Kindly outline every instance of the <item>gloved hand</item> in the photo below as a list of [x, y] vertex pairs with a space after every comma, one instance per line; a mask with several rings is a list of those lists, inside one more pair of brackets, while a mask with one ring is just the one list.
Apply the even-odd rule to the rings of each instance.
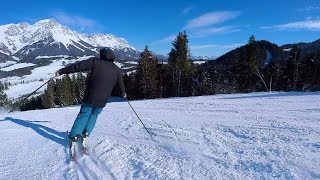
[[124, 98], [127, 98], [127, 94], [125, 92], [123, 95]]
[[62, 75], [60, 71], [61, 70], [57, 70], [55, 73], [55, 76], [59, 76]]

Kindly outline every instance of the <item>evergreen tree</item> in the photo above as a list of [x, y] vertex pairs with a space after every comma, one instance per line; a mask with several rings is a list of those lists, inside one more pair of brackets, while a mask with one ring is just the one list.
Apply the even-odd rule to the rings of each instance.
[[169, 60], [168, 58], [171, 74], [171, 78], [172, 92], [171, 96], [187, 96], [192, 94], [192, 77], [193, 69], [190, 60], [190, 51], [188, 47], [188, 38], [186, 32], [179, 32], [174, 42], [172, 43], [173, 47], [169, 53]]
[[290, 56], [288, 62], [288, 70], [290, 81], [290, 87], [292, 87], [292, 90], [296, 90], [298, 89], [297, 84], [298, 86], [299, 74], [299, 67], [301, 66], [300, 59], [300, 50], [297, 45], [294, 45], [292, 49], [290, 51]]
[[153, 57], [147, 46], [146, 46], [144, 50], [140, 55], [139, 63], [138, 64], [137, 71], [135, 75], [136, 83], [136, 88], [142, 93], [140, 97], [145, 99], [148, 98], [154, 98], [159, 96], [158, 88], [157, 87], [158, 83], [157, 74], [157, 66], [158, 62], [155, 57]]
[[1, 80], [0, 82], [0, 106], [3, 106], [8, 105], [8, 101], [9, 102], [7, 98], [7, 96], [4, 92], [4, 91], [6, 88], [6, 83], [3, 83]]
[[76, 92], [77, 102], [80, 103], [81, 103], [84, 96], [84, 94], [86, 86], [86, 77], [82, 74], [84, 73], [79, 72], [78, 74], [77, 72], [76, 88]]
[[44, 92], [43, 96], [42, 97], [43, 106], [46, 108], [51, 108], [55, 106], [54, 101], [54, 83], [52, 80], [48, 82], [47, 88]]
[[3, 82], [1, 80], [0, 83], [0, 91], [1, 91], [5, 90], [5, 86]]
[[55, 104], [60, 106], [64, 106], [65, 104], [63, 93], [63, 84], [61, 79], [57, 79], [55, 83], [54, 94], [54, 98], [55, 96], [54, 100]]
[[7, 98], [7, 96], [2, 89], [1, 91], [0, 89], [0, 106], [4, 106], [8, 105], [8, 101], [9, 102]]
[[63, 95], [64, 104], [65, 106], [68, 105], [72, 105], [74, 101], [73, 102], [72, 91], [72, 82], [70, 77], [68, 74], [64, 76], [62, 80], [62, 85], [63, 91], [62, 89]]
[[[247, 45], [247, 62], [249, 65], [251, 69], [251, 72], [259, 77], [263, 84], [265, 88], [265, 90], [268, 90], [268, 88], [266, 84], [260, 69], [261, 65], [258, 60], [257, 53], [257, 45], [255, 39], [256, 38], [252, 35], [249, 39], [249, 41]], [[251, 76], [251, 80], [254, 82], [252, 78]]]
[[78, 103], [77, 92], [77, 79], [75, 74], [73, 72], [71, 80], [71, 92], [72, 100], [73, 104], [77, 104]]

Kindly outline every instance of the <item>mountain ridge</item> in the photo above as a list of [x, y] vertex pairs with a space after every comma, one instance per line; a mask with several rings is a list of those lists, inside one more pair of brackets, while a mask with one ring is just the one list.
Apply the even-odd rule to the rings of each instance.
[[[100, 47], [109, 47], [117, 51], [121, 59], [130, 58], [128, 59], [138, 58], [140, 52], [135, 48], [129, 45], [129, 44], [124, 38], [120, 38], [112, 34], [88, 34], [80, 33], [60, 24], [54, 19], [43, 19], [31, 25], [25, 22], [14, 24], [9, 24], [0, 26], [0, 52], [4, 59], [0, 59], [2, 62], [14, 59], [18, 61], [27, 62], [36, 57], [46, 55], [44, 52], [55, 52], [55, 55], [66, 55], [76, 57], [96, 55]], [[6, 56], [12, 56], [10, 58]]]

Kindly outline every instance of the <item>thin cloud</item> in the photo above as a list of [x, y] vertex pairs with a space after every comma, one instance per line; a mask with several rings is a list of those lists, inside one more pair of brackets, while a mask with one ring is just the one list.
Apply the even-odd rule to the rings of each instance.
[[204, 27], [220, 23], [233, 19], [237, 17], [242, 13], [238, 11], [222, 11], [220, 12], [215, 12], [207, 13], [191, 20], [187, 22], [187, 23], [184, 27], [184, 29], [188, 29]]
[[242, 30], [233, 26], [224, 26], [222, 27], [216, 27], [204, 28], [192, 30], [190, 31], [191, 33], [190, 37], [193, 38], [200, 38], [205, 37], [216, 34], [225, 34], [235, 32], [241, 31]]
[[259, 28], [263, 29], [280, 30], [299, 30], [316, 31], [320, 31], [320, 20], [307, 20], [303, 21], [300, 21], [283, 24], [271, 26], [265, 26]]
[[231, 49], [239, 47], [243, 45], [243, 44], [238, 43], [238, 44], [223, 45], [215, 44], [200, 45], [194, 46], [190, 46], [190, 49], [193, 50], [198, 50], [212, 48], [227, 49]]
[[167, 37], [166, 37], [162, 39], [154, 41], [155, 42], [150, 43], [151, 45], [165, 43], [173, 41], [176, 37], [176, 35], [172, 35]]
[[320, 6], [308, 6], [308, 7], [300, 9], [298, 9], [298, 11], [303, 12], [317, 11], [320, 10]]
[[182, 10], [181, 15], [185, 15], [190, 13], [193, 8], [194, 10], [195, 6], [190, 6]]
[[63, 12], [59, 11], [57, 12], [52, 13], [53, 17], [59, 22], [64, 25], [74, 27], [81, 31], [97, 31], [97, 29], [101, 29], [103, 27], [99, 23], [94, 20], [87, 18], [81, 16], [69, 15]]

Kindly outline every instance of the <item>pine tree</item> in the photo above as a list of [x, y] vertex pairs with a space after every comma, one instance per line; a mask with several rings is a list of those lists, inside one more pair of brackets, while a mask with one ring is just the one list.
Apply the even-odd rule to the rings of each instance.
[[140, 55], [140, 57], [135, 77], [136, 81], [136, 88], [139, 89], [140, 93], [142, 93], [140, 97], [145, 99], [148, 98], [153, 98], [158, 97], [159, 92], [157, 87], [158, 83], [157, 66], [158, 62], [155, 57], [153, 57], [147, 46], [146, 46], [144, 50]]
[[55, 106], [54, 101], [54, 82], [50, 81], [49, 80], [47, 87], [47, 88], [44, 93], [42, 97], [42, 102], [44, 107], [47, 108], [51, 108]]
[[76, 88], [76, 92], [77, 102], [80, 103], [81, 103], [84, 96], [84, 94], [86, 86], [86, 77], [82, 74], [84, 73], [79, 72], [78, 74], [77, 72]]
[[78, 103], [77, 92], [77, 79], [75, 74], [72, 74], [71, 83], [72, 81], [71, 86], [71, 92], [72, 100], [73, 104], [77, 104]]
[[6, 90], [5, 84], [7, 83], [3, 83], [1, 80], [0, 83], [0, 106], [3, 106], [8, 105], [8, 101], [9, 102], [7, 98], [7, 96], [4, 92], [5, 88]]
[[297, 90], [297, 86], [299, 75], [299, 66], [301, 66], [300, 59], [300, 49], [296, 46], [298, 45], [294, 45], [290, 52], [291, 61], [293, 66], [293, 90]]
[[65, 104], [63, 93], [63, 84], [61, 79], [57, 79], [55, 83], [54, 94], [54, 98], [55, 96], [54, 100], [55, 104], [60, 106], [64, 106]]
[[1, 91], [0, 89], [0, 106], [4, 106], [8, 105], [8, 101], [7, 96], [2, 89]]
[[191, 95], [192, 91], [192, 78], [193, 68], [190, 61], [190, 51], [188, 45], [188, 38], [186, 32], [179, 32], [176, 38], [172, 43], [173, 47], [169, 53], [169, 60], [168, 58], [171, 74], [172, 94], [170, 95], [175, 96], [186, 96]]
[[72, 82], [70, 77], [68, 74], [64, 76], [62, 80], [62, 82], [63, 86], [62, 84], [63, 89], [62, 91], [63, 93], [64, 105], [71, 105], [73, 104], [72, 89]]
[[257, 45], [255, 39], [256, 38], [252, 35], [249, 39], [249, 41], [247, 45], [247, 62], [249, 65], [251, 69], [252, 73], [258, 76], [262, 82], [266, 90], [268, 90], [268, 88], [266, 84], [260, 69], [261, 65], [259, 63], [257, 55]]

